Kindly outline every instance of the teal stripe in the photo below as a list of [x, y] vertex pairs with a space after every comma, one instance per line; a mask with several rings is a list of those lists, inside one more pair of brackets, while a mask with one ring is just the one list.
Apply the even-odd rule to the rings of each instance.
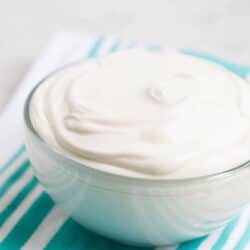
[[0, 245], [0, 249], [3, 250], [10, 250], [20, 249], [30, 237], [38, 227], [42, 221], [52, 208], [53, 207], [53, 203], [51, 199], [49, 198], [47, 194], [43, 193], [42, 193], [25, 214], [14, 228], [6, 238]]
[[87, 57], [90, 58], [95, 57], [97, 53], [97, 52], [101, 46], [104, 40], [103, 37], [101, 37], [97, 39], [96, 40], [92, 47], [87, 54]]
[[45, 249], [48, 250], [62, 249], [73, 250], [90, 250], [88, 249], [95, 250], [93, 249], [100, 250], [138, 250], [153, 249], [151, 248], [141, 248], [133, 247], [122, 245], [113, 241], [103, 237], [88, 230], [81, 226], [71, 219], [69, 219], [60, 229], [54, 237], [48, 244]]
[[237, 74], [242, 77], [246, 77], [250, 72], [250, 68], [242, 65], [239, 65], [228, 62], [224, 60], [207, 54], [194, 51], [190, 50], [181, 50], [182, 53], [190, 55], [204, 59], [210, 61], [214, 62], [223, 66], [229, 70]]
[[237, 223], [239, 219], [239, 215], [238, 217], [231, 221], [226, 227], [223, 231], [213, 247], [212, 246], [212, 250], [220, 250], [225, 244], [231, 234]]
[[190, 241], [188, 241], [180, 245], [177, 249], [178, 250], [194, 250], [198, 249], [198, 248], [203, 242], [207, 237], [208, 236], [206, 236]]
[[13, 213], [20, 205], [23, 201], [34, 188], [38, 183], [37, 179], [35, 177], [30, 180], [18, 194], [8, 206], [1, 214], [0, 212], [0, 228], [5, 222]]
[[113, 52], [117, 51], [120, 45], [120, 41], [115, 41], [113, 45], [110, 47], [108, 52], [112, 53]]
[[25, 145], [22, 145], [17, 151], [0, 169], [0, 175], [2, 174], [15, 162], [25, 151], [26, 150]]
[[27, 160], [25, 160], [17, 170], [17, 171], [13, 173], [14, 174], [10, 176], [1, 187], [0, 190], [0, 198], [4, 195], [13, 184], [22, 176], [29, 167], [30, 166], [30, 162]]
[[245, 249], [247, 245], [250, 241], [250, 223], [242, 236], [239, 241], [237, 245], [237, 249], [236, 247], [237, 250], [241, 250]]

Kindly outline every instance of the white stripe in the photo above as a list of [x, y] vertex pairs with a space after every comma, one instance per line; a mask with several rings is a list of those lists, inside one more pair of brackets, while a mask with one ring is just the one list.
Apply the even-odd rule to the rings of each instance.
[[248, 243], [243, 250], [249, 250], [250, 248], [250, 240]]
[[4, 211], [15, 198], [18, 194], [30, 180], [34, 177], [33, 173], [31, 169], [28, 169], [21, 178], [18, 179], [9, 189], [0, 200], [0, 213]]
[[14, 173], [26, 159], [25, 158], [27, 157], [26, 154], [24, 154], [18, 158], [7, 170], [0, 175], [0, 186], [2, 186], [9, 177], [14, 174]]
[[4, 223], [0, 229], [0, 242], [4, 240], [15, 226], [21, 218], [23, 216], [33, 203], [43, 191], [40, 185], [38, 185], [25, 199], [22, 204], [18, 207], [12, 215], [12, 216], [8, 218], [8, 220]]
[[243, 235], [247, 228], [249, 224], [250, 216], [250, 211], [248, 208], [241, 216], [237, 224], [234, 229], [229, 238], [222, 249], [222, 250], [233, 249], [234, 249], [234, 246], [236, 246], [238, 241], [239, 241], [242, 235]]
[[126, 42], [121, 42], [116, 39], [112, 38], [110, 39], [105, 39], [101, 45], [101, 46], [97, 52], [96, 56], [101, 56], [106, 54], [110, 52], [110, 50], [115, 43], [118, 42], [119, 42], [119, 43], [115, 51], [123, 50], [128, 48], [129, 46], [130, 45]]
[[96, 56], [98, 56], [105, 55], [108, 51], [109, 53], [109, 50], [115, 42], [115, 39], [108, 39], [104, 38], [103, 43], [102, 41], [101, 46], [97, 51]]
[[206, 238], [199, 247], [198, 249], [201, 250], [207, 250], [212, 248], [212, 247], [217, 241], [224, 229], [224, 228], [225, 227], [221, 228], [215, 231]]
[[25, 250], [44, 249], [48, 243], [53, 237], [68, 218], [58, 207], [54, 207], [39, 226], [37, 229], [21, 249]]

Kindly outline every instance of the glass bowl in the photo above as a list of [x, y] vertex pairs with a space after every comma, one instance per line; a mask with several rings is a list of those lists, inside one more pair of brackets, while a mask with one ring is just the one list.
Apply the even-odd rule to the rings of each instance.
[[[59, 152], [55, 148], [43, 141], [33, 128], [30, 120], [29, 111], [30, 100], [36, 88], [35, 87], [26, 100], [24, 115], [25, 119], [25, 130], [27, 150], [36, 176], [44, 188], [56, 203], [70, 216], [83, 226], [97, 233], [123, 243], [139, 246], [159, 246], [184, 242], [210, 233], [224, 225], [241, 211], [250, 200], [250, 163], [248, 162], [226, 171], [207, 176], [182, 179], [174, 179], [168, 180], [163, 178], [153, 179], [128, 177], [110, 173], [87, 166], [73, 160]], [[38, 85], [65, 68], [61, 68], [44, 79]]]

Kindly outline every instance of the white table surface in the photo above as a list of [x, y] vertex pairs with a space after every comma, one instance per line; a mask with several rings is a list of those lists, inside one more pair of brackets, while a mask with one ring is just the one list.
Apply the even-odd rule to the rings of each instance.
[[158, 44], [164, 44], [171, 47], [189, 48], [211, 53], [236, 62], [250, 65], [250, 32], [248, 26], [250, 22], [250, 0], [244, 0], [45, 0], [41, 1], [27, 0], [23, 1], [11, 0], [0, 0], [0, 108], [2, 107], [40, 50], [46, 43], [48, 37], [59, 29], [78, 30], [87, 31], [94, 34], [112, 34], [128, 41], [151, 42]]

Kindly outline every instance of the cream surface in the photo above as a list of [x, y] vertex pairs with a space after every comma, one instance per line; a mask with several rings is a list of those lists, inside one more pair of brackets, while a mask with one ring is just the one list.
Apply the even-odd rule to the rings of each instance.
[[117, 174], [139, 177], [160, 178], [181, 178], [201, 176], [215, 173], [235, 167], [250, 159], [250, 88], [247, 82], [218, 65], [189, 56], [176, 53], [154, 52], [138, 49], [132, 49], [127, 51], [114, 53], [108, 56], [66, 68], [50, 77], [36, 89], [30, 104], [30, 117], [34, 128], [45, 141], [67, 156], [88, 166]]

